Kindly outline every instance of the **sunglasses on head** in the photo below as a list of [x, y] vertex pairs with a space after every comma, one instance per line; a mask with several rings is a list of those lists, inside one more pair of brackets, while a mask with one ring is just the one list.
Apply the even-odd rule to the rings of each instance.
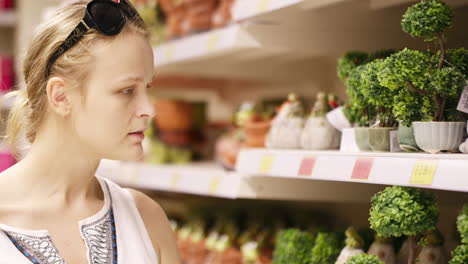
[[143, 23], [142, 19], [134, 7], [126, 0], [94, 0], [87, 4], [84, 17], [53, 54], [47, 63], [45, 75], [46, 79], [49, 77], [51, 68], [54, 62], [69, 49], [79, 42], [79, 41], [91, 27], [104, 35], [111, 36], [119, 34], [124, 26], [127, 19], [134, 21], [140, 21]]

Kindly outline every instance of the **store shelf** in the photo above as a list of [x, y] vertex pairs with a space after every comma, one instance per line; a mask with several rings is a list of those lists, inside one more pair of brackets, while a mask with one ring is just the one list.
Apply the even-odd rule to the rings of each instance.
[[[154, 47], [156, 69], [160, 75], [193, 76], [217, 78], [267, 81], [297, 81], [315, 79], [314, 74], [326, 68], [330, 72], [335, 71], [337, 58], [349, 50], [360, 50], [372, 52], [379, 49], [388, 48], [398, 49], [403, 47], [416, 48], [426, 48], [424, 42], [410, 37], [401, 30], [401, 17], [409, 4], [394, 0], [389, 2], [350, 0], [305, 0], [301, 1], [293, 0], [260, 0], [252, 1], [240, 1], [234, 7], [234, 17], [241, 23], [171, 41], [162, 45]], [[453, 32], [461, 42], [468, 41], [467, 35], [462, 32], [466, 18], [460, 17]], [[459, 3], [455, 11], [461, 14], [467, 10]], [[259, 8], [263, 2], [265, 7]], [[330, 78], [336, 78], [333, 74]]]
[[121, 185], [130, 187], [170, 192], [191, 194], [227, 198], [237, 198], [240, 184], [242, 179], [236, 174], [231, 172], [227, 172], [213, 163], [201, 163], [186, 165], [164, 165], [158, 166], [141, 163], [131, 163], [107, 160], [103, 160], [100, 165], [97, 174], [111, 179]]
[[0, 11], [0, 27], [12, 27], [16, 25], [17, 16], [15, 11]]
[[350, 154], [333, 151], [316, 152], [312, 151], [288, 150], [246, 149], [239, 154], [237, 165], [238, 173], [260, 177], [274, 177], [329, 181], [336, 181], [350, 183], [360, 183], [409, 186], [452, 191], [468, 192], [468, 155], [460, 154], [439, 154], [433, 155], [429, 154], [393, 153], [357, 153]]

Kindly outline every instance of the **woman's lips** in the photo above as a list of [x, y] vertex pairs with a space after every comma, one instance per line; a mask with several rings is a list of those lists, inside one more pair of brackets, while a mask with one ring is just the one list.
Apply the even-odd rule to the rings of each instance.
[[144, 133], [142, 132], [132, 132], [134, 133], [129, 133], [129, 135], [138, 139], [143, 140], [144, 138]]

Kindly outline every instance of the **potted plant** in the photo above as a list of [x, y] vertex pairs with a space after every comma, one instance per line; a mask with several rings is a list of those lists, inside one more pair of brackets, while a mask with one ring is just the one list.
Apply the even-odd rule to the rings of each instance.
[[375, 109], [377, 116], [377, 120], [375, 125], [369, 129], [369, 144], [374, 151], [390, 151], [390, 131], [396, 130], [397, 123], [393, 115], [393, 111], [394, 99], [396, 92], [380, 85], [378, 78], [378, 71], [382, 63], [382, 59], [377, 59], [362, 66], [363, 67], [360, 78], [360, 83], [362, 94]]
[[369, 144], [369, 127], [375, 123], [376, 111], [375, 106], [370, 103], [368, 97], [364, 96], [362, 81], [362, 73], [365, 69], [365, 65], [360, 65], [351, 71], [346, 83], [347, 88], [346, 90], [351, 103], [350, 105], [350, 109], [353, 113], [358, 127], [355, 128], [355, 132], [356, 142], [358, 146], [361, 151], [370, 151], [372, 150]]
[[372, 197], [372, 203], [369, 220], [371, 228], [377, 232], [377, 234], [383, 237], [399, 237], [404, 235], [408, 236], [409, 246], [409, 253], [408, 264], [412, 264], [416, 263], [417, 237], [430, 230], [434, 230], [439, 212], [434, 194], [410, 187], [392, 186], [394, 187], [388, 187], [383, 191], [378, 193]]
[[292, 263], [301, 264], [309, 264], [311, 256], [312, 251], [311, 250], [314, 244], [314, 238], [312, 235], [297, 229], [287, 229], [280, 232], [278, 236], [277, 242], [273, 257], [273, 264], [288, 264]]
[[359, 254], [361, 255], [357, 255], [348, 260], [345, 264], [383, 264], [383, 262], [379, 260], [376, 256], [365, 254]]
[[444, 243], [444, 239], [442, 235], [438, 229], [434, 229], [427, 232], [422, 240], [423, 247], [418, 255], [417, 259], [420, 263], [431, 264], [443, 264], [447, 263], [447, 259], [443, 245]]
[[301, 146], [300, 138], [304, 127], [305, 118], [304, 120], [305, 112], [303, 104], [295, 94], [290, 94], [287, 101], [282, 104], [278, 109], [277, 114], [273, 119], [271, 123], [271, 128], [266, 139], [266, 148], [292, 149], [299, 149]]
[[402, 30], [414, 37], [422, 37], [427, 41], [435, 41], [440, 49], [436, 52], [423, 52], [407, 49], [392, 55], [385, 60], [379, 73], [379, 80], [383, 86], [394, 90], [405, 89], [419, 97], [422, 103], [421, 112], [422, 116], [421, 120], [411, 122], [415, 130], [416, 141], [419, 147], [427, 152], [434, 153], [441, 151], [455, 151], [460, 144], [463, 136], [464, 122], [457, 122], [463, 120], [461, 115], [456, 112], [456, 103], [460, 96], [465, 82], [465, 77], [463, 73], [447, 60], [448, 58], [445, 48], [445, 42], [444, 32], [451, 24], [453, 12], [445, 3], [437, 0], [425, 0], [410, 7], [404, 15], [402, 21]]
[[343, 239], [343, 234], [336, 232], [319, 232], [316, 238], [314, 247], [312, 249], [312, 255], [309, 264], [334, 264], [344, 246]]
[[357, 255], [364, 254], [363, 248], [364, 246], [364, 241], [363, 239], [359, 234], [354, 227], [349, 227], [346, 231], [345, 233], [346, 237], [345, 243], [346, 245], [341, 252], [335, 264], [345, 264], [348, 260]]
[[317, 94], [317, 98], [310, 115], [307, 119], [301, 137], [301, 145], [303, 149], [314, 150], [322, 150], [335, 149], [339, 147], [340, 136], [340, 132], [332, 126], [326, 118], [326, 114], [330, 111], [333, 106], [333, 102], [337, 101], [333, 94], [326, 95], [328, 94], [322, 92]]
[[394, 264], [398, 263], [396, 257], [395, 252], [395, 248], [393, 244], [393, 238], [389, 237], [388, 238], [377, 235], [375, 235], [375, 239], [373, 243], [371, 245], [367, 253], [367, 254], [376, 256], [377, 258], [385, 264]]
[[457, 230], [459, 231], [461, 239], [462, 245], [458, 246], [452, 253], [452, 258], [449, 262], [449, 264], [457, 264], [468, 263], [468, 204], [465, 204], [457, 218], [456, 225], [457, 223]]

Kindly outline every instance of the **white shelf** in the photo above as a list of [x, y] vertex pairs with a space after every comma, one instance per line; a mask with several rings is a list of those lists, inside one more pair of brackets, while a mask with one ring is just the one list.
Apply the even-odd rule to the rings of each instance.
[[15, 11], [0, 11], [0, 27], [12, 27], [16, 25], [17, 16]]
[[137, 188], [199, 195], [220, 197], [233, 199], [238, 197], [239, 188], [241, 180], [240, 176], [234, 173], [225, 171], [221, 168], [212, 163], [202, 163], [186, 165], [164, 165], [158, 166], [141, 163], [131, 163], [107, 160], [103, 160], [100, 165], [97, 174], [109, 178], [119, 184], [125, 186]]
[[[325, 68], [334, 71], [337, 57], [350, 50], [360, 50], [372, 52], [384, 48], [425, 48], [425, 43], [406, 34], [401, 29], [401, 17], [409, 3], [398, 0], [387, 1], [331, 0], [240, 0], [234, 7], [234, 18], [241, 24], [233, 24], [227, 27], [174, 40], [154, 48], [156, 69], [161, 75], [192, 76], [232, 79], [288, 82], [314, 79], [314, 74]], [[463, 33], [460, 21], [457, 27], [458, 40], [462, 43], [468, 41], [468, 37]]]
[[350, 154], [331, 151], [316, 152], [312, 151], [291, 150], [245, 149], [239, 155], [236, 169], [239, 173], [259, 177], [275, 177], [313, 180], [336, 181], [350, 183], [364, 183], [386, 185], [400, 185], [461, 192], [468, 192], [468, 155], [462, 154], [441, 154], [433, 155], [429, 154], [393, 153], [356, 153]]

